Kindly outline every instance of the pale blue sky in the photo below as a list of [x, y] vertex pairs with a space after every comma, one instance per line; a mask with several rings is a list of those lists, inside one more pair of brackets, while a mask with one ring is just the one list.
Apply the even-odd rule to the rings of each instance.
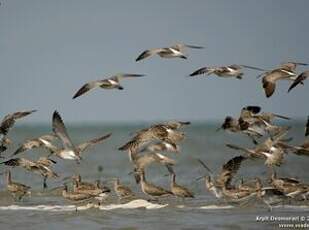
[[[287, 94], [288, 82], [280, 82], [274, 96], [267, 100], [264, 94], [260, 81], [255, 78], [258, 73], [254, 71], [247, 71], [243, 80], [229, 79], [221, 79], [213, 77], [192, 79], [184, 77], [199, 67], [210, 65], [244, 64], [267, 68], [271, 68], [282, 62], [290, 60], [309, 62], [308, 42], [309, 1], [303, 0], [294, 1], [282, 0], [245, 1], [237, 0], [190, 1], [178, 0], [145, 1], [55, 0], [51, 1], [31, 0], [1, 0], [0, 15], [0, 114], [26, 109], [38, 109], [38, 112], [22, 122], [50, 122], [53, 110], [58, 109], [66, 121], [79, 122], [144, 121], [176, 119], [193, 120], [204, 120], [223, 119], [227, 114], [236, 115], [242, 107], [248, 104], [259, 104], [267, 111], [272, 111], [294, 117], [303, 118], [308, 115], [309, 82]], [[145, 73], [147, 78], [123, 81], [124, 91], [96, 90], [73, 101], [72, 96], [85, 82], [105, 77], [118, 72]], [[144, 50], [148, 48], [169, 46], [177, 41], [205, 46], [205, 50], [190, 50], [189, 60], [177, 59], [168, 60], [155, 57], [136, 63], [135, 58]]]

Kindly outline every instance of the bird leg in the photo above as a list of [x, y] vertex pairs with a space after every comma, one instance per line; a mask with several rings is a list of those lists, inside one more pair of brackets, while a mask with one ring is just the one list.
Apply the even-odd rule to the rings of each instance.
[[18, 201], [22, 201], [21, 200], [25, 194], [26, 193], [21, 193], [18, 197]]
[[149, 195], [149, 199], [146, 200], [149, 202], [157, 202], [160, 200], [158, 198], [154, 198], [150, 196]]
[[17, 198], [15, 193], [11, 193], [12, 197], [14, 201], [18, 201], [17, 200], [16, 198]]
[[272, 212], [272, 207], [269, 203], [264, 200], [266, 199], [262, 199], [263, 203], [266, 204], [267, 208], [268, 206], [268, 211], [271, 212]]
[[[3, 145], [1, 145], [0, 148], [0, 153], [2, 153], [3, 152], [7, 150], [7, 147]], [[3, 158], [5, 158], [1, 156], [1, 154], [0, 155], [0, 157]]]
[[45, 189], [49, 186], [47, 186], [47, 182], [45, 181], [47, 181], [47, 177], [44, 177], [43, 180], [43, 189]]

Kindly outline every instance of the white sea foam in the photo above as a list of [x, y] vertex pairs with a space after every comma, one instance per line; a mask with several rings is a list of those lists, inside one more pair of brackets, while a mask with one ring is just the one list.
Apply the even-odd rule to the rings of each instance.
[[138, 199], [129, 202], [125, 204], [113, 204], [104, 206], [100, 206], [99, 209], [104, 210], [122, 209], [135, 209], [139, 208], [152, 209], [157, 209], [166, 207], [169, 204], [158, 204], [152, 203], [142, 199]]
[[0, 210], [24, 210], [41, 211], [72, 211], [76, 210], [77, 207], [74, 205], [69, 205], [65, 206], [61, 205], [45, 205], [27, 206], [12, 205], [8, 206], [0, 206]]
[[273, 206], [273, 208], [282, 209], [298, 210], [305, 211], [309, 211], [309, 206], [307, 205], [275, 205], [277, 206]]
[[[97, 208], [106, 211], [118, 209], [137, 209], [142, 208], [152, 210], [168, 207], [168, 204], [160, 204], [152, 203], [142, 199], [137, 199], [124, 204], [119, 204], [99, 205], [91, 203], [84, 205], [44, 205], [22, 206], [18, 205], [0, 206], [0, 211], [23, 211], [21, 210], [30, 211], [28, 210], [35, 211], [42, 211], [59, 212], [63, 212], [80, 211], [87, 210], [93, 208]], [[238, 206], [226, 205], [209, 205], [192, 207], [184, 205], [178, 205], [173, 208], [184, 209], [189, 208], [189, 209], [212, 210], [232, 209]], [[309, 205], [277, 205], [272, 208], [280, 209], [284, 209], [304, 211], [309, 211]]]
[[20, 210], [45, 211], [63, 212], [70, 211], [78, 211], [87, 210], [91, 208], [98, 208], [101, 210], [125, 209], [135, 209], [139, 208], [152, 209], [157, 209], [166, 207], [169, 204], [157, 204], [146, 201], [147, 200], [137, 199], [139, 200], [134, 200], [124, 204], [120, 204], [100, 205], [101, 206], [94, 204], [90, 203], [85, 205], [42, 205], [26, 206], [14, 205], [4, 206], [0, 206], [0, 211], [3, 210], [10, 210], [15, 211]]
[[218, 206], [220, 205], [207, 205], [205, 206], [197, 207], [200, 209], [215, 210], [222, 209], [230, 209], [235, 208], [234, 206], [230, 205]]

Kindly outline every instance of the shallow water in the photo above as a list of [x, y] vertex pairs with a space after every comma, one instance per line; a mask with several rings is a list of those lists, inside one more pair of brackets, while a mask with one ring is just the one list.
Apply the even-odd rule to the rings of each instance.
[[[130, 138], [130, 133], [147, 126], [147, 124], [131, 125], [119, 125], [73, 126], [67, 125], [70, 134], [74, 142], [78, 143], [109, 132], [113, 133], [111, 138], [84, 153], [82, 163], [78, 165], [72, 161], [63, 161], [56, 158], [55, 171], [61, 175], [60, 179], [48, 181], [49, 188], [46, 192], [42, 190], [42, 181], [40, 177], [26, 172], [22, 169], [16, 168], [12, 170], [13, 180], [25, 183], [33, 188], [32, 194], [19, 202], [14, 202], [11, 197], [5, 190], [4, 180], [0, 180], [0, 229], [141, 229], [270, 229], [279, 228], [279, 223], [291, 223], [274, 221], [256, 222], [257, 216], [306, 216], [309, 210], [309, 203], [294, 203], [275, 206], [272, 212], [268, 212], [268, 208], [259, 202], [241, 206], [216, 200], [213, 196], [206, 191], [202, 181], [195, 181], [197, 177], [205, 174], [204, 169], [197, 163], [196, 158], [202, 158], [214, 172], [219, 170], [222, 164], [238, 153], [225, 147], [223, 143], [232, 143], [251, 147], [251, 141], [245, 136], [215, 131], [219, 124], [208, 124], [198, 123], [185, 129], [187, 136], [186, 140], [181, 144], [181, 154], [170, 154], [177, 162], [175, 169], [177, 176], [177, 182], [190, 188], [195, 194], [195, 198], [183, 201], [172, 198], [164, 198], [156, 202], [147, 203], [148, 198], [141, 193], [140, 189], [134, 182], [134, 178], [127, 174], [132, 170], [126, 153], [118, 151], [117, 148]], [[110, 186], [110, 178], [119, 177], [123, 183], [131, 187], [138, 195], [140, 199], [127, 204], [119, 204], [113, 193], [100, 207], [93, 204], [73, 204], [63, 199], [60, 194], [61, 189], [49, 191], [50, 189], [62, 185], [62, 179], [77, 172], [81, 174], [84, 180], [91, 180], [100, 179]], [[279, 175], [298, 177], [304, 181], [309, 181], [307, 167], [309, 158], [287, 155], [285, 164], [277, 170]], [[17, 144], [26, 139], [44, 134], [51, 131], [50, 127], [46, 126], [15, 127], [9, 135]], [[265, 178], [267, 170], [262, 161], [246, 161], [237, 175], [236, 180], [242, 177], [251, 178], [258, 176]], [[169, 177], [163, 176], [168, 172], [162, 166], [154, 165], [147, 170], [147, 179], [166, 188], [169, 184]], [[295, 139], [291, 142], [297, 144], [303, 141], [303, 122], [294, 123], [290, 135]], [[45, 153], [41, 149], [19, 155], [33, 159]], [[4, 156], [8, 156], [17, 146], [12, 146]], [[103, 166], [103, 171], [98, 173], [98, 166]], [[4, 171], [4, 166], [0, 166], [0, 171]]]

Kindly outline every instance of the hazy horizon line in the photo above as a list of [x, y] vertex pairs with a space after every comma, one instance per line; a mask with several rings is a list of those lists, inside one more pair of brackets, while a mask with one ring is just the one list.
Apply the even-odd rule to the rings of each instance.
[[[89, 121], [81, 122], [71, 121], [65, 122], [66, 125], [75, 126], [81, 126], [86, 125], [84, 126], [104, 125], [115, 125], [119, 126], [124, 125], [136, 125], [145, 124], [145, 125], [149, 124], [153, 124], [163, 122], [170, 121], [172, 120], [154, 120], [150, 121]], [[222, 124], [224, 120], [217, 119], [201, 120], [185, 120], [185, 119], [182, 121], [190, 121], [191, 125], [212, 124]], [[43, 122], [37, 121], [39, 122], [34, 121], [36, 122], [25, 122], [22, 124], [18, 124], [14, 125], [17, 127], [34, 126], [51, 126], [51, 122]], [[300, 118], [291, 118], [291, 120], [281, 120], [283, 121], [277, 120], [278, 124], [282, 123], [286, 123], [290, 122], [295, 124], [296, 123], [306, 123], [306, 119]]]

